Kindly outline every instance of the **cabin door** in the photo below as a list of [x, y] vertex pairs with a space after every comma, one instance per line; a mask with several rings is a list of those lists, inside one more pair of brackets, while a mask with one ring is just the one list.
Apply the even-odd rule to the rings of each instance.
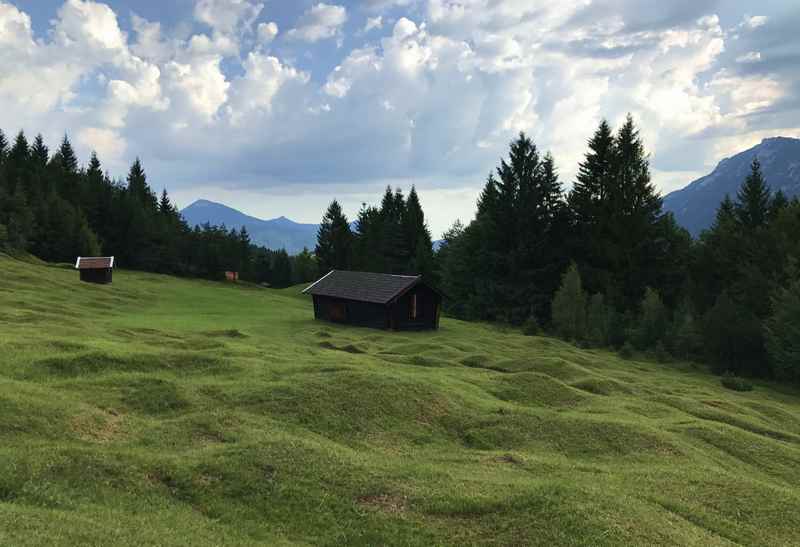
[[338, 322], [346, 322], [346, 304], [343, 302], [332, 302], [330, 308], [330, 320]]

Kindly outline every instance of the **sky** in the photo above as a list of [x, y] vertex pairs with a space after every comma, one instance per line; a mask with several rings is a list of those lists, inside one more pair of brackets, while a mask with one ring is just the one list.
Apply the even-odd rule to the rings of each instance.
[[653, 180], [662, 194], [674, 190], [709, 172], [719, 160], [758, 143], [764, 136], [800, 136], [800, 6], [796, 0], [450, 0], [372, 0], [323, 2], [303, 0], [113, 0], [0, 0], [0, 126], [10, 138], [21, 129], [31, 136], [41, 132], [53, 149], [66, 132], [85, 163], [93, 149], [110, 175], [123, 178], [133, 158], [140, 157], [156, 192], [165, 187], [180, 207], [202, 198], [222, 202], [262, 219], [284, 215], [300, 222], [318, 222], [331, 199], [337, 198], [352, 218], [364, 202], [377, 203], [386, 185], [417, 189], [435, 238], [456, 220], [471, 221], [480, 189], [520, 130], [530, 135], [541, 150], [553, 153], [565, 188], [569, 188], [592, 133], [603, 117], [617, 127], [629, 112], [638, 123], [651, 160]]

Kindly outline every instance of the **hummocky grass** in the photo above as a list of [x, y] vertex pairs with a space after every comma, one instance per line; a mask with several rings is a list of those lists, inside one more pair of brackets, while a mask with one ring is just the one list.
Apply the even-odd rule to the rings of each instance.
[[682, 363], [659, 364], [597, 350], [583, 350], [549, 337], [525, 336], [510, 329], [443, 318], [439, 332], [395, 333], [316, 323], [308, 300], [296, 288], [278, 291], [117, 270], [112, 286], [83, 285], [68, 267], [0, 258], [0, 545], [470, 545], [654, 545], [793, 544], [800, 528], [800, 395], [792, 390], [760, 382], [754, 392], [731, 392], [701, 368]]

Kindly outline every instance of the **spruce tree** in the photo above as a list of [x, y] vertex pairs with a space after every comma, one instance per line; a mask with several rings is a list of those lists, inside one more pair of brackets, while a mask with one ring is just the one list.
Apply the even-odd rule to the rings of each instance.
[[4, 132], [0, 128], [0, 168], [5, 161], [8, 151], [8, 142]]
[[579, 168], [573, 187], [568, 196], [568, 202], [574, 225], [571, 245], [575, 256], [587, 275], [586, 284], [590, 292], [602, 292], [607, 290], [610, 251], [607, 247], [610, 216], [608, 200], [610, 186], [614, 168], [616, 152], [611, 126], [603, 119], [588, 144], [589, 150]]
[[408, 273], [410, 256], [405, 244], [404, 231], [405, 201], [402, 193], [399, 188], [394, 191], [388, 186], [383, 197], [380, 209], [381, 227], [381, 255], [383, 263], [382, 272], [387, 273], [400, 274]]
[[727, 193], [720, 204], [715, 215], [715, 220], [712, 226], [712, 230], [718, 229], [722, 229], [726, 226], [732, 226], [736, 221], [736, 206]]
[[380, 253], [382, 248], [381, 239], [383, 230], [380, 212], [376, 207], [363, 204], [358, 214], [353, 244], [353, 267], [362, 271], [375, 272], [382, 272], [384, 262]]
[[131, 197], [148, 211], [155, 211], [157, 208], [157, 199], [147, 182], [147, 178], [139, 158], [137, 157], [131, 167], [127, 179], [127, 193]]
[[338, 201], [334, 199], [329, 206], [323, 218], [318, 231], [315, 252], [320, 274], [323, 275], [334, 269], [345, 270], [350, 269], [352, 256], [352, 244], [353, 240], [348, 221]]
[[[175, 209], [171, 202], [167, 192], [166, 188], [164, 188], [160, 197], [158, 209], [161, 214], [167, 217], [171, 217], [175, 213]], [[244, 226], [241, 227], [244, 229]]]
[[40, 170], [44, 170], [48, 164], [49, 158], [49, 152], [48, 148], [45, 144], [42, 135], [38, 134], [35, 139], [34, 143], [31, 147], [30, 152], [32, 163], [35, 169]]
[[433, 276], [433, 257], [432, 240], [430, 232], [425, 221], [425, 217], [415, 188], [413, 185], [406, 201], [403, 221], [405, 236], [405, 243], [410, 260], [407, 273], [414, 274], [420, 274], [428, 278]]
[[738, 220], [745, 228], [755, 229], [764, 225], [768, 221], [772, 201], [771, 192], [761, 172], [761, 164], [756, 156], [751, 165], [751, 171], [737, 194], [736, 212]]
[[65, 134], [59, 149], [58, 155], [61, 169], [64, 174], [77, 174], [79, 166], [78, 160], [76, 155], [67, 135]]

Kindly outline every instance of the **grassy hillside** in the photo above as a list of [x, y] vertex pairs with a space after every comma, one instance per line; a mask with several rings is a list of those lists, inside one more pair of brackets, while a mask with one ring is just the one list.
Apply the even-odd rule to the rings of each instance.
[[606, 352], [580, 350], [550, 338], [527, 337], [488, 326], [444, 319], [438, 333], [397, 334], [314, 323], [310, 303], [295, 290], [269, 291], [119, 271], [112, 286], [81, 285], [74, 270], [0, 259], [0, 545], [185, 545], [322, 544], [665, 545], [797, 544], [800, 522], [800, 396], [762, 384], [749, 394], [724, 390], [717, 379], [688, 365], [624, 361]]

